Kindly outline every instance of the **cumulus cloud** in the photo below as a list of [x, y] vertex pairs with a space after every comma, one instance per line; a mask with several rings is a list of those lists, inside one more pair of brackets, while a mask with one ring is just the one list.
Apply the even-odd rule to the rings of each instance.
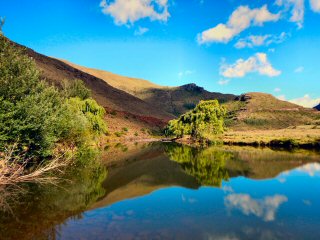
[[261, 218], [265, 221], [274, 221], [276, 212], [280, 205], [288, 201], [287, 197], [283, 195], [266, 196], [265, 198], [261, 199], [253, 199], [250, 195], [246, 194], [231, 194], [225, 197], [225, 205], [229, 210], [236, 209], [240, 210], [243, 214], [248, 216], [250, 215], [254, 215]]
[[280, 14], [274, 14], [269, 11], [266, 4], [260, 8], [251, 9], [247, 6], [241, 6], [236, 9], [231, 15], [227, 23], [225, 24], [221, 23], [214, 27], [203, 32], [198, 35], [198, 42], [201, 44], [213, 42], [220, 42], [227, 43], [234, 37], [243, 31], [252, 26], [262, 26], [266, 22], [274, 21], [278, 21], [280, 17]]
[[277, 0], [276, 3], [276, 5], [283, 7], [284, 7], [284, 12], [290, 11], [291, 16], [289, 20], [292, 22], [296, 23], [299, 29], [303, 27], [304, 17], [305, 11], [305, 7], [304, 0]]
[[262, 46], [268, 46], [272, 44], [279, 44], [286, 40], [287, 36], [288, 35], [284, 32], [283, 32], [279, 35], [269, 35], [271, 34], [263, 35], [251, 35], [245, 38], [239, 39], [238, 41], [235, 45], [235, 47], [239, 49], [244, 48], [250, 48]]
[[303, 97], [295, 99], [290, 100], [288, 101], [298, 105], [309, 108], [312, 108], [316, 106], [320, 103], [320, 98], [314, 98], [316, 99], [311, 98], [309, 94], [304, 95]]
[[114, 20], [117, 25], [132, 24], [140, 19], [145, 18], [149, 18], [152, 20], [167, 21], [170, 16], [168, 9], [168, 0], [115, 0], [109, 3], [105, 0], [102, 0], [100, 4], [103, 13], [107, 15], [111, 15], [114, 19]]
[[310, 5], [312, 10], [316, 12], [320, 12], [320, 0], [310, 0]]
[[138, 26], [140, 27], [136, 30], [135, 29], [134, 35], [136, 36], [140, 36], [144, 34], [150, 30], [147, 28], [142, 27]]
[[225, 63], [222, 63], [220, 70], [220, 74], [225, 77], [228, 78], [240, 78], [246, 76], [248, 73], [257, 72], [261, 75], [265, 75], [270, 77], [274, 77], [280, 75], [281, 71], [275, 69], [271, 64], [268, 59], [266, 54], [264, 53], [257, 53], [253, 56], [252, 56], [246, 60], [242, 59], [238, 59], [234, 64], [229, 65]]

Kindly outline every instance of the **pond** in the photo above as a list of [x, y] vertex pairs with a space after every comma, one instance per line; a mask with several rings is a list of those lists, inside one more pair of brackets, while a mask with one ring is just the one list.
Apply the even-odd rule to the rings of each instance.
[[8, 207], [5, 212], [0, 212], [0, 239], [320, 239], [320, 156], [317, 152], [297, 151], [288, 152], [276, 150], [245, 147], [230, 147], [224, 146], [199, 149], [169, 143], [167, 144], [133, 144], [132, 146], [118, 145], [114, 148], [106, 148], [102, 156], [102, 165], [94, 166], [73, 170], [68, 173], [69, 180], [55, 186], [31, 186], [28, 192], [9, 200], [5, 203]]

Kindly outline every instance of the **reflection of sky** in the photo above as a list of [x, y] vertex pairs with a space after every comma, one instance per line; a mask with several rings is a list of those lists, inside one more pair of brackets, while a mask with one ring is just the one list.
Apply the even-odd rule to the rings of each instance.
[[[145, 196], [119, 202], [107, 207], [86, 212], [83, 219], [70, 220], [62, 228], [60, 234], [65, 239], [91, 238], [93, 232], [96, 239], [104, 239], [110, 235], [110, 239], [125, 238], [148, 239], [153, 236], [163, 239], [276, 239], [320, 239], [320, 234], [318, 227], [320, 220], [320, 203], [319, 164], [309, 164], [272, 179], [264, 180], [254, 180], [241, 177], [233, 178], [228, 182], [224, 182], [222, 188], [203, 187], [197, 190], [192, 190], [179, 187], [164, 188]], [[286, 178], [280, 183], [279, 178]]]

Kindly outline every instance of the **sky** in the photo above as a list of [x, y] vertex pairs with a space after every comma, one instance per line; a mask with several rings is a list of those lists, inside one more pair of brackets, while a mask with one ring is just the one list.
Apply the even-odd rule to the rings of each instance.
[[210, 91], [237, 94], [249, 92], [264, 92], [272, 94], [280, 99], [287, 100], [310, 108], [320, 103], [320, 0], [56, 0], [52, 1], [34, 0], [25, 1], [19, 0], [0, 0], [0, 16], [7, 20], [3, 28], [4, 35], [13, 40], [46, 55], [67, 60], [83, 66], [105, 70], [127, 76], [146, 79], [158, 84], [168, 86], [177, 86], [189, 83], [195, 83]]

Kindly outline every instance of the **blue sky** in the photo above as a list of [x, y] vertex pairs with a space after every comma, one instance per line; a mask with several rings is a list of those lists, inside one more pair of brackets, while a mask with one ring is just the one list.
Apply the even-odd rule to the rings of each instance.
[[239, 94], [254, 91], [270, 93], [278, 97], [311, 107], [320, 101], [320, 69], [319, 65], [320, 47], [320, 0], [156, 0], [57, 0], [53, 1], [33, 0], [28, 1], [14, 0], [0, 0], [0, 16], [6, 17], [6, 23], [3, 30], [5, 35], [15, 41], [32, 48], [41, 53], [58, 58], [62, 58], [81, 65], [101, 69], [128, 76], [143, 78], [162, 85], [175, 86], [193, 82], [211, 91]]

